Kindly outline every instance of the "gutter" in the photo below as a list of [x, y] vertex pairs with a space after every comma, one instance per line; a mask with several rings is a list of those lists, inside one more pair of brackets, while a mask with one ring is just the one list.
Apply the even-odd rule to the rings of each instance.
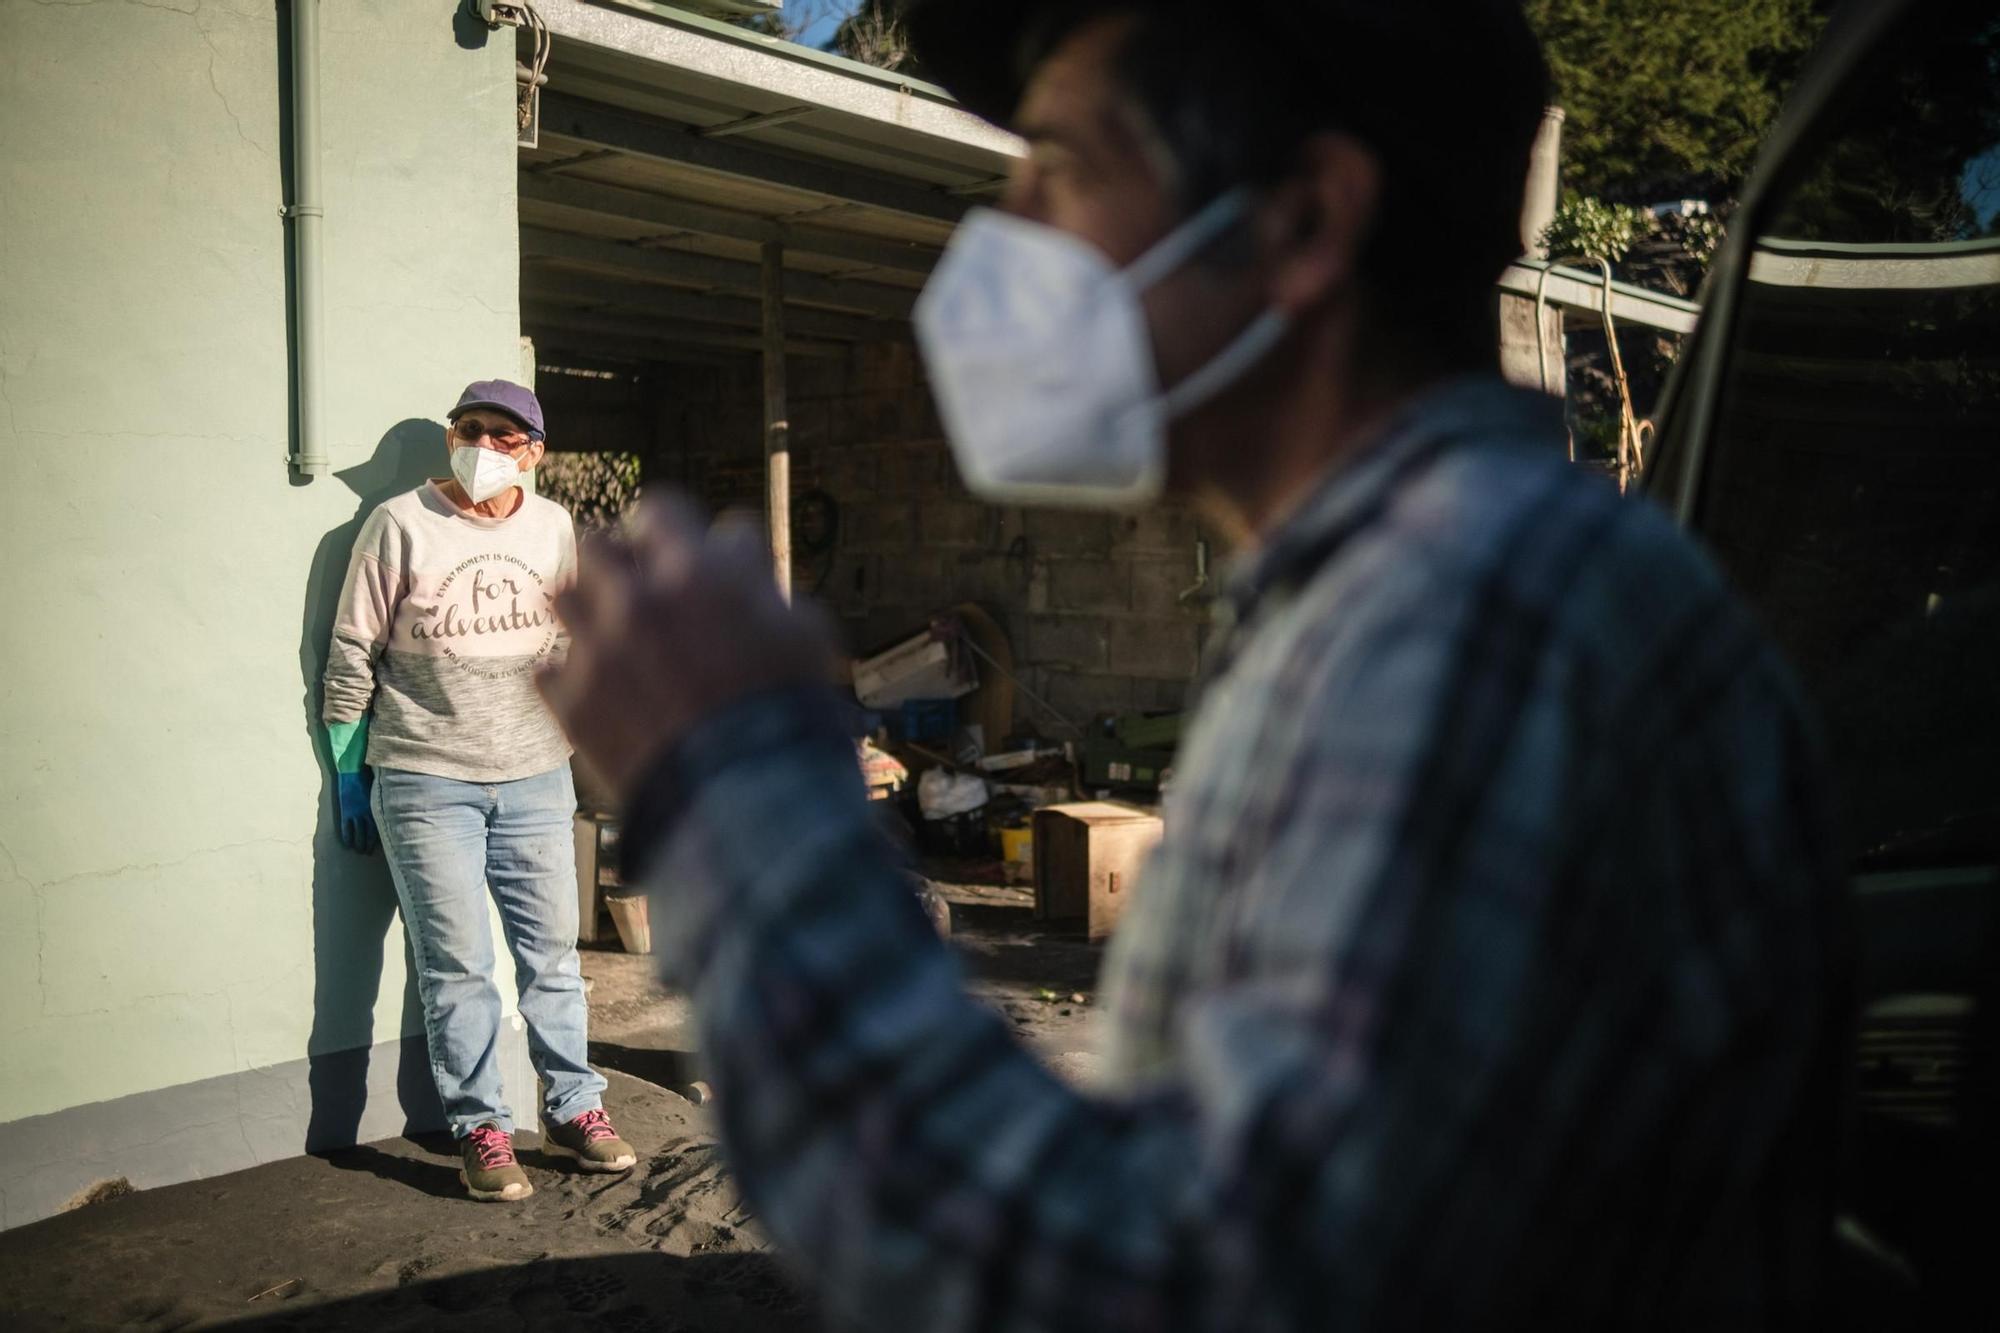
[[670, 69], [678, 79], [713, 80], [731, 90], [725, 96], [753, 95], [752, 108], [776, 102], [774, 109], [837, 113], [989, 153], [1003, 160], [1022, 156], [1026, 150], [1020, 138], [961, 109], [940, 86], [782, 40], [653, 0], [536, 0], [536, 7], [560, 43], [597, 49]]

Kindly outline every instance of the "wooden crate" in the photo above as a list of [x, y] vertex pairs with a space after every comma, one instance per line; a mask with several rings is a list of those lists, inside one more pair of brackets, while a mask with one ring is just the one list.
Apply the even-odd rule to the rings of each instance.
[[1164, 828], [1159, 817], [1137, 808], [1109, 802], [1087, 802], [1046, 807], [1034, 813], [1032, 829], [1036, 917], [1046, 920], [1081, 920], [1091, 942], [1108, 937], [1134, 895], [1142, 862], [1160, 840]]

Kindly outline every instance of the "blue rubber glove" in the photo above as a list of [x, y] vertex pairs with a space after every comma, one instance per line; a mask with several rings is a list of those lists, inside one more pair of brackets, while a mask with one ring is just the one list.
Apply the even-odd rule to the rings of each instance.
[[340, 839], [343, 846], [364, 854], [372, 854], [378, 846], [379, 839], [369, 800], [371, 773], [365, 769], [360, 772], [337, 774], [337, 791], [340, 816]]

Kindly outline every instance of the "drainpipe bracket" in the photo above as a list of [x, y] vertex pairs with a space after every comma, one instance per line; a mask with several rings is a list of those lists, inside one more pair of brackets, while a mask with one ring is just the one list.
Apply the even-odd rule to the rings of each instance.
[[528, 23], [521, 4], [507, 3], [502, 0], [472, 0], [471, 6], [475, 15], [493, 31], [503, 26], [523, 27]]

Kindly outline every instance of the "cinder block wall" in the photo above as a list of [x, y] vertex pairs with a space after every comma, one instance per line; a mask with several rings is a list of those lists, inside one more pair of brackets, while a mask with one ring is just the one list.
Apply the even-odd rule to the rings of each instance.
[[[893, 341], [862, 347], [843, 360], [793, 358], [788, 370], [794, 501], [817, 488], [838, 505], [838, 532], [830, 551], [794, 550], [794, 585], [835, 611], [855, 652], [884, 645], [957, 602], [976, 601], [1006, 626], [1022, 683], [1080, 726], [1099, 713], [1181, 707], [1208, 634], [1209, 604], [1203, 595], [1180, 600], [1196, 581], [1196, 541], [1204, 534], [1189, 511], [1171, 506], [1132, 516], [991, 506], [978, 502], [959, 482], [913, 345]], [[715, 509], [763, 506], [761, 379], [754, 361], [725, 369], [670, 371], [661, 381], [660, 428], [647, 476], [683, 485]], [[1063, 735], [1062, 727], [1017, 693], [1016, 715], [1050, 737]]]

